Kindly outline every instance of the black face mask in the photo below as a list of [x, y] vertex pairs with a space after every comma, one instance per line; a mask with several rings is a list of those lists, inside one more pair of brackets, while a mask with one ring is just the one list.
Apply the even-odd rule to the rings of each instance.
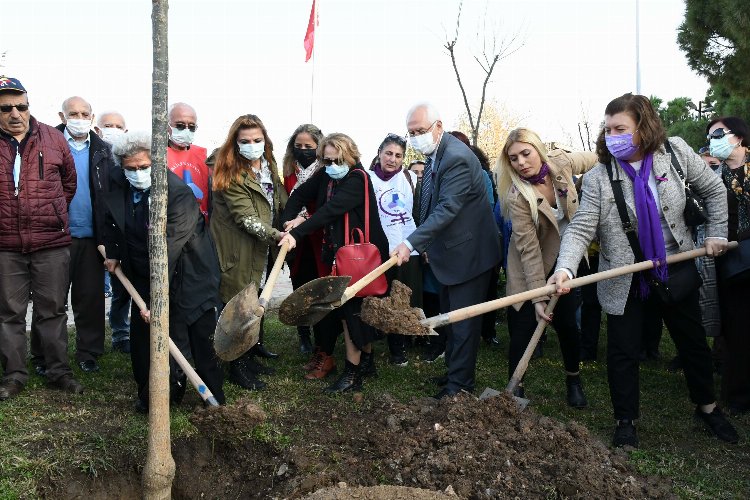
[[295, 159], [302, 167], [306, 168], [310, 166], [316, 159], [317, 149], [304, 149], [295, 147], [293, 151], [293, 155]]

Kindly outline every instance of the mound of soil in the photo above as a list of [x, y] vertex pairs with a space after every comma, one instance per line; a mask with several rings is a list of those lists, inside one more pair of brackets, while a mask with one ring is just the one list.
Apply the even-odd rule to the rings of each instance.
[[[347, 499], [414, 498], [437, 499], [452, 493], [461, 498], [675, 498], [670, 481], [660, 477], [642, 477], [628, 466], [625, 453], [613, 453], [577, 422], [562, 423], [539, 415], [529, 408], [520, 413], [512, 399], [504, 395], [481, 401], [468, 394], [438, 401], [427, 398], [401, 403], [386, 395], [356, 404], [350, 396], [333, 398], [322, 395], [307, 402], [304, 409], [271, 420], [257, 406], [243, 402], [216, 410], [198, 411], [190, 418], [200, 431], [197, 438], [178, 440], [172, 444], [177, 473], [173, 486], [173, 498], [326, 498]], [[117, 467], [96, 479], [74, 470], [67, 477], [53, 478], [38, 493], [45, 498], [140, 498], [141, 457], [119, 457], [115, 461]]]
[[412, 291], [409, 287], [397, 280], [392, 281], [390, 294], [386, 297], [381, 298], [375, 297], [366, 297], [361, 308], [361, 320], [383, 332], [395, 332], [408, 335], [430, 335], [431, 329], [422, 325], [420, 321], [425, 318], [422, 309], [411, 307], [411, 299]]
[[383, 485], [370, 487], [362, 487], [348, 488], [341, 482], [342, 486], [331, 488], [324, 488], [304, 497], [304, 500], [454, 500], [456, 497], [437, 492], [415, 488]]

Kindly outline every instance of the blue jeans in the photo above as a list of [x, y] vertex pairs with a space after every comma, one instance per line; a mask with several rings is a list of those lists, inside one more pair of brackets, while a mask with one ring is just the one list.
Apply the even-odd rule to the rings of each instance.
[[130, 296], [121, 283], [116, 277], [111, 277], [111, 283], [112, 291], [111, 308], [109, 314], [109, 320], [112, 333], [112, 341], [113, 345], [118, 342], [130, 339], [130, 325], [129, 316], [131, 300]]
[[104, 273], [104, 292], [105, 294], [112, 291], [111, 286], [111, 281], [109, 272], [105, 270]]

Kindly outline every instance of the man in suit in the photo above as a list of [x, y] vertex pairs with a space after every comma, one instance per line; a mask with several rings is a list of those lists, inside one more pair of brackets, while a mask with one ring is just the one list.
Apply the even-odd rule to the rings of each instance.
[[[420, 103], [413, 107], [407, 115], [407, 129], [413, 146], [426, 156], [420, 199], [420, 226], [393, 251], [399, 257], [399, 264], [408, 261], [410, 253], [415, 250], [424, 255], [441, 286], [441, 310], [446, 312], [482, 302], [485, 298], [493, 267], [500, 261], [500, 244], [488, 199], [480, 163], [470, 149], [458, 139], [445, 132], [438, 112], [430, 103]], [[481, 332], [481, 316], [452, 324], [447, 337], [446, 353], [447, 375], [437, 382], [444, 387], [434, 398], [454, 395], [462, 390], [473, 391], [477, 354]]]

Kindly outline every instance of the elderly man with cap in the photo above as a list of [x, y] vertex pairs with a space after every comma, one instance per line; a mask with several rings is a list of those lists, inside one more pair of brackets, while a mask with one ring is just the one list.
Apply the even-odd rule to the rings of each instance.
[[6, 400], [18, 394], [27, 382], [25, 317], [30, 292], [32, 296], [36, 325], [47, 371], [48, 386], [75, 394], [83, 392], [84, 387], [74, 379], [68, 362], [65, 302], [69, 284], [68, 277], [71, 237], [68, 222], [68, 207], [76, 191], [76, 169], [70, 150], [62, 134], [50, 126], [40, 123], [30, 115], [28, 96], [24, 87], [17, 79], [0, 76], [0, 215], [0, 301], [0, 363], [3, 369], [3, 377], [0, 383], [0, 400]]

